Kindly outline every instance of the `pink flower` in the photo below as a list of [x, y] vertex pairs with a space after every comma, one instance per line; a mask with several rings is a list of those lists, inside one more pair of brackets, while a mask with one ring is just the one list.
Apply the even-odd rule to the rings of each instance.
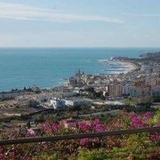
[[51, 126], [51, 128], [53, 133], [58, 131], [59, 129], [59, 124], [55, 123], [54, 122]]
[[156, 142], [160, 142], [160, 134], [158, 133], [157, 133], [150, 135], [150, 137], [151, 141]]
[[85, 122], [80, 122], [79, 124], [79, 128], [82, 132], [86, 132], [90, 130], [91, 128], [91, 124], [88, 122], [83, 121]]
[[133, 113], [134, 114], [130, 114], [131, 126], [131, 127], [136, 128], [141, 128], [145, 126], [143, 125], [145, 125], [140, 116], [137, 115]]
[[152, 112], [146, 112], [145, 114], [144, 112], [143, 119], [145, 121], [147, 121], [152, 118], [153, 115]]
[[43, 131], [48, 134], [52, 134], [57, 133], [60, 128], [59, 124], [57, 123], [49, 122], [45, 122], [42, 127]]
[[95, 126], [95, 131], [99, 133], [102, 132], [106, 131], [106, 127], [102, 124], [99, 124]]
[[[150, 137], [151, 141], [156, 142], [160, 142], [160, 133], [156, 132], [156, 133], [150, 135]], [[160, 129], [160, 124], [159, 124], [155, 127], [159, 127]]]
[[83, 146], [87, 147], [89, 144], [89, 139], [87, 138], [82, 138], [84, 139], [80, 139], [80, 145]]
[[95, 119], [92, 124], [92, 129], [93, 127], [94, 131], [99, 133], [102, 132], [106, 131], [106, 127], [99, 119]]
[[31, 137], [34, 136], [36, 135], [34, 130], [31, 128], [29, 129], [27, 129], [27, 136], [30, 136], [28, 137], [32, 136]]
[[100, 119], [98, 118], [97, 117], [94, 121], [95, 124], [97, 124], [101, 123]]

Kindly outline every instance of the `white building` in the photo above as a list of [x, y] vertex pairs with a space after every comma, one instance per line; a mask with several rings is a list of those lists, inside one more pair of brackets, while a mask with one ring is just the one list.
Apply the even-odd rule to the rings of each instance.
[[65, 101], [61, 99], [57, 98], [53, 98], [55, 99], [51, 99], [50, 102], [50, 107], [53, 107], [55, 110], [60, 109], [64, 109], [65, 107]]
[[65, 104], [65, 106], [74, 106], [74, 101], [70, 100], [64, 100]]

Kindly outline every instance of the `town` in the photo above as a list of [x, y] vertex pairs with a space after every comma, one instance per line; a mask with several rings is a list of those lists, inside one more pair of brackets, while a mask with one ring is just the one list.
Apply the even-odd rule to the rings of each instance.
[[[154, 53], [156, 54], [148, 54], [140, 58], [136, 59], [131, 59], [124, 57], [115, 57], [112, 61], [127, 63], [133, 65], [133, 69], [129, 72], [125, 74], [124, 73], [111, 75], [92, 75], [83, 73], [79, 70], [74, 76], [69, 78], [69, 79], [63, 86], [59, 86], [52, 89], [41, 89], [37, 87], [27, 88], [22, 89], [24, 90], [13, 90], [9, 92], [0, 92], [0, 98], [1, 102], [0, 104], [0, 108], [2, 115], [1, 117], [4, 118], [16, 115], [21, 115], [27, 113], [33, 113], [44, 109], [63, 110], [67, 109], [67, 107], [80, 107], [85, 106], [94, 108], [97, 105], [110, 105], [143, 104], [147, 103], [152, 105], [152, 102], [158, 102], [160, 99], [160, 64], [158, 60], [160, 58], [160, 54]], [[152, 56], [151, 59], [147, 57]]]
[[[36, 86], [29, 88], [24, 87], [24, 90], [13, 89], [8, 92], [0, 92], [0, 110], [1, 114], [0, 121], [0, 136], [4, 141], [9, 139], [35, 137], [76, 134], [97, 133], [108, 131], [118, 131], [126, 129], [135, 129], [147, 127], [156, 127], [159, 125], [160, 115], [159, 109], [160, 105], [160, 53], [142, 55], [140, 58], [131, 59], [124, 57], [116, 57], [109, 61], [105, 61], [104, 63], [122, 63], [131, 68], [127, 73], [107, 75], [92, 75], [84, 73], [79, 70], [74, 76], [70, 77], [64, 85], [55, 87], [50, 89], [42, 89]], [[106, 158], [111, 157], [116, 160], [117, 154], [123, 159], [130, 157], [132, 152], [132, 157], [138, 157], [144, 151], [143, 157], [146, 159], [149, 156], [159, 157], [159, 143], [160, 137], [158, 132], [153, 134], [146, 134], [131, 136], [110, 137], [104, 142], [98, 137], [94, 139], [88, 138], [83, 138], [79, 140], [73, 140], [69, 141], [65, 139], [61, 142], [50, 143], [42, 142], [37, 145], [33, 144], [24, 144], [15, 146], [9, 149], [4, 147], [0, 148], [3, 156], [11, 159], [16, 149], [22, 153], [15, 156], [19, 157], [23, 154], [26, 158], [26, 147], [27, 149], [27, 156], [32, 157], [37, 157], [37, 159], [43, 159], [44, 153], [48, 156], [55, 156], [55, 151], [59, 150], [58, 154], [61, 159], [70, 159], [72, 154], [73, 157], [80, 156], [87, 149], [87, 153], [94, 155], [88, 149], [100, 149], [96, 152], [95, 156], [104, 154]], [[146, 152], [145, 152], [144, 145], [150, 147]], [[35, 154], [31, 155], [30, 154], [31, 147]], [[128, 142], [131, 146], [130, 150], [126, 150], [125, 147], [129, 148]], [[42, 155], [38, 151], [43, 150]], [[137, 150], [135, 152], [135, 146], [137, 146]], [[123, 153], [121, 148], [125, 149]], [[116, 148], [115, 146], [121, 146]]]

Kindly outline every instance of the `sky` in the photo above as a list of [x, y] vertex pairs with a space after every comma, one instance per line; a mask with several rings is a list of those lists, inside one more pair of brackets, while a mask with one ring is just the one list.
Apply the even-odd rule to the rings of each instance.
[[0, 47], [160, 47], [160, 0], [0, 0]]

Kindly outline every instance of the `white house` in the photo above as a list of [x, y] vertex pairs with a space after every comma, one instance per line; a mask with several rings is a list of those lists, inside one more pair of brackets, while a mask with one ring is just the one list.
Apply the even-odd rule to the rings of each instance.
[[53, 107], [55, 109], [64, 109], [65, 107], [65, 101], [61, 99], [57, 98], [53, 98], [55, 99], [51, 99], [50, 102], [50, 107]]

